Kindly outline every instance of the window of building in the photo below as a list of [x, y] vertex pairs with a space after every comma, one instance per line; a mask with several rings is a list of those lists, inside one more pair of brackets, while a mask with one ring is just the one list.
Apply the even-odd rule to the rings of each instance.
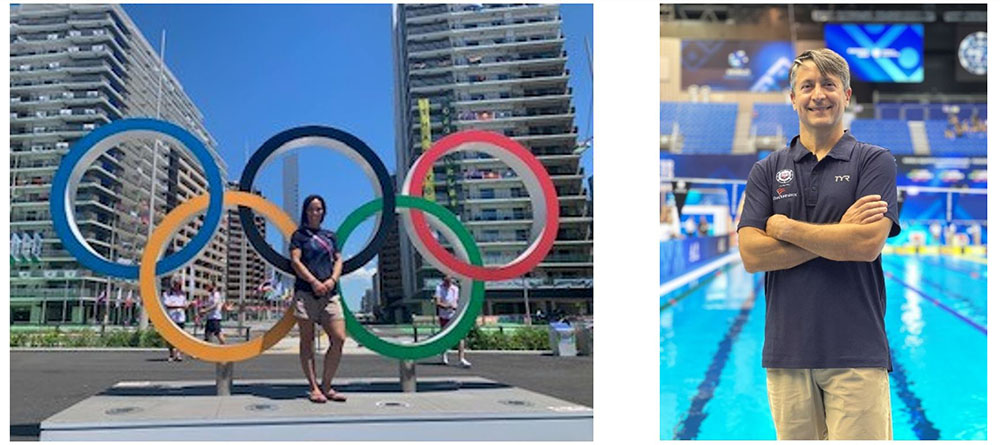
[[31, 306], [12, 306], [11, 309], [11, 318], [12, 322], [29, 322], [31, 313]]

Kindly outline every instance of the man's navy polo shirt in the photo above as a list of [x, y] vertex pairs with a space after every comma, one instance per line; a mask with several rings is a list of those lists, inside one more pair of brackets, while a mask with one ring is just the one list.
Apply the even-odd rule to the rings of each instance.
[[[762, 366], [772, 368], [818, 368], [891, 367], [884, 320], [886, 303], [884, 275], [880, 256], [873, 262], [835, 261], [820, 257], [789, 269], [767, 272], [765, 276], [766, 318]], [[851, 205], [865, 195], [878, 194], [888, 205], [887, 217], [893, 221], [889, 237], [899, 234], [895, 159], [887, 149], [857, 141], [848, 131], [821, 162], [794, 137], [788, 149], [778, 150], [754, 165], [748, 179], [743, 210], [738, 229], [753, 226], [765, 232], [768, 217], [779, 213], [798, 221], [817, 224], [836, 224]]]

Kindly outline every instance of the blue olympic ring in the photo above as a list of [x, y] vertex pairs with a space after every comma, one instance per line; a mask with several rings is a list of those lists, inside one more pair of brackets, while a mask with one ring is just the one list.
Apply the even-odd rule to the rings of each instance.
[[[94, 130], [76, 142], [62, 161], [53, 179], [50, 207], [55, 232], [62, 241], [65, 249], [83, 265], [103, 275], [126, 279], [139, 279], [139, 269], [137, 265], [120, 264], [103, 258], [85, 242], [76, 224], [74, 204], [77, 185], [85, 171], [99, 156], [117, 144], [143, 136], [166, 139], [188, 148], [204, 169], [210, 199], [205, 219], [196, 236], [179, 251], [164, 258], [156, 266], [156, 275], [167, 274], [187, 264], [210, 242], [221, 220], [225, 190], [220, 170], [213, 157], [200, 140], [181, 127], [164, 121], [142, 118], [133, 118], [113, 121]], [[148, 224], [153, 224], [152, 214]]]

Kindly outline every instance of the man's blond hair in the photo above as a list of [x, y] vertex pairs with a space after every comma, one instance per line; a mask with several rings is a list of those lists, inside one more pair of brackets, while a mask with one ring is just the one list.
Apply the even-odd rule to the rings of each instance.
[[822, 76], [839, 77], [842, 82], [844, 91], [850, 87], [850, 77], [849, 66], [844, 58], [830, 49], [825, 48], [817, 50], [808, 50], [799, 55], [794, 61], [789, 72], [789, 84], [794, 92], [796, 74], [799, 67], [806, 61], [810, 60], [814, 62]]

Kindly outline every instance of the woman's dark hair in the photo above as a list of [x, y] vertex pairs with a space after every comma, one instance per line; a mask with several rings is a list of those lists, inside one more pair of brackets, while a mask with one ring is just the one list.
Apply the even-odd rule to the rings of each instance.
[[302, 205], [301, 211], [300, 222], [300, 227], [306, 227], [308, 222], [307, 212], [309, 206], [313, 200], [319, 200], [323, 208], [323, 214], [321, 217], [320, 222], [322, 222], [325, 216], [327, 209], [325, 201], [321, 196], [317, 195], [310, 195], [306, 197]]

